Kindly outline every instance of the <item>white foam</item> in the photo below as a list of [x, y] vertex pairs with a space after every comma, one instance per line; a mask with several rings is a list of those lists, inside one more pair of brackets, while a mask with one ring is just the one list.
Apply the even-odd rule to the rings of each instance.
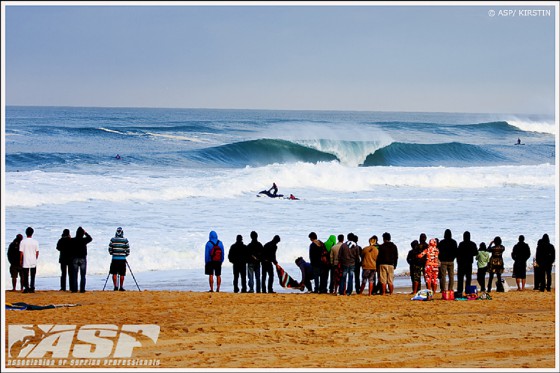
[[524, 131], [531, 132], [535, 132], [546, 133], [556, 135], [558, 132], [559, 124], [554, 122], [540, 121], [533, 121], [517, 119], [508, 119], [507, 122], [511, 125], [516, 127]]
[[373, 190], [380, 187], [403, 187], [449, 189], [455, 188], [474, 189], [494, 188], [509, 185], [551, 187], [555, 185], [555, 169], [554, 165], [477, 167], [458, 168], [454, 167], [347, 167], [337, 162], [327, 162], [315, 164], [304, 163], [286, 164], [276, 164], [263, 167], [238, 169], [200, 170], [185, 173], [180, 170], [173, 170], [157, 175], [138, 169], [119, 175], [117, 183], [113, 174], [72, 174], [36, 171], [7, 173], [6, 190], [9, 196], [6, 200], [6, 207], [34, 207], [44, 205], [56, 205], [74, 202], [100, 201], [117, 202], [127, 201], [146, 202], [169, 201], [200, 197], [220, 199], [232, 199], [248, 193], [253, 194], [269, 186], [271, 180], [276, 180], [283, 189], [312, 189], [322, 191], [352, 193]]

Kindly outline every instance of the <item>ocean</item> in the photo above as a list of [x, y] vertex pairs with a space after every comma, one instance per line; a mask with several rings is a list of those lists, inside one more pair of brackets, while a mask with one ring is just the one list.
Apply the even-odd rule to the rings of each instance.
[[[511, 249], [523, 233], [534, 255], [537, 241], [546, 232], [558, 249], [556, 204], [558, 172], [557, 138], [558, 127], [553, 117], [530, 115], [440, 113], [124, 108], [34, 107], [6, 107], [4, 137], [5, 151], [3, 207], [6, 215], [2, 227], [5, 250], [16, 235], [32, 225], [40, 247], [36, 289], [58, 289], [59, 264], [56, 243], [65, 227], [74, 233], [80, 225], [94, 238], [88, 246], [88, 290], [101, 290], [106, 280], [111, 259], [106, 248], [117, 227], [121, 226], [131, 245], [130, 268], [134, 277], [126, 276], [127, 289], [136, 289], [135, 279], [142, 289], [205, 291], [209, 288], [204, 271], [204, 248], [210, 231], [215, 230], [227, 251], [239, 233], [247, 244], [254, 229], [263, 244], [280, 235], [277, 261], [296, 278], [301, 278], [294, 261], [298, 256], [308, 257], [309, 232], [313, 231], [324, 241], [331, 235], [356, 233], [360, 245], [367, 246], [369, 237], [389, 232], [399, 250], [398, 281], [408, 284], [406, 254], [421, 232], [440, 239], [448, 228], [459, 243], [467, 229], [477, 244], [500, 235], [506, 248], [504, 256], [507, 271], [512, 268]], [[259, 191], [270, 188], [275, 181], [281, 194], [297, 196], [299, 200], [257, 197]], [[222, 291], [232, 291], [232, 265], [226, 260], [223, 267]], [[4, 271], [5, 288], [10, 288], [9, 271]], [[275, 291], [282, 291], [276, 278]]]

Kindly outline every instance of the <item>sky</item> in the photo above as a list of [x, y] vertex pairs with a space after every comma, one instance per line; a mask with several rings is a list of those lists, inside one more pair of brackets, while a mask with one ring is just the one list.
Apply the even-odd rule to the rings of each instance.
[[[5, 105], [194, 108], [392, 111], [554, 114], [557, 100], [555, 96], [555, 42], [556, 1], [537, 6], [527, 5], [474, 6], [459, 2], [440, 6], [434, 3], [421, 5], [385, 5], [369, 2], [308, 5], [252, 3], [199, 3], [192, 5], [185, 3], [121, 3], [117, 6], [79, 2], [69, 6], [46, 2], [27, 4], [3, 2], [5, 21], [2, 25]], [[549, 10], [524, 15], [518, 10]]]

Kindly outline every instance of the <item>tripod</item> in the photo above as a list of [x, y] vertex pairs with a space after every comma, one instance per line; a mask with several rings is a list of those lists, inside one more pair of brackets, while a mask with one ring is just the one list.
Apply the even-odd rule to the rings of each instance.
[[[130, 266], [128, 262], [129, 261], [126, 261], [126, 265], [127, 265], [132, 276], [139, 291], [141, 291], [141, 290], [137, 282]], [[110, 275], [110, 270], [109, 272], [104, 285], [103, 290], [104, 291]]]

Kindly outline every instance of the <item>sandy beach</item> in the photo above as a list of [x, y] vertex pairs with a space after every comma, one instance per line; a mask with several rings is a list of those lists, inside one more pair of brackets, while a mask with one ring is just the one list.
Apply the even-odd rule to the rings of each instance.
[[[460, 301], [444, 301], [438, 292], [433, 302], [410, 301], [409, 289], [399, 289], [392, 296], [339, 296], [298, 293], [248, 294], [164, 291], [90, 291], [82, 294], [54, 291], [39, 291], [33, 294], [5, 292], [6, 302], [24, 302], [38, 305], [79, 303], [80, 306], [31, 311], [6, 311], [6, 326], [25, 324], [56, 324], [75, 325], [77, 330], [85, 325], [98, 324], [130, 325], [151, 324], [161, 327], [156, 343], [147, 338], [140, 338], [129, 359], [77, 359], [70, 356], [65, 361], [66, 367], [75, 368], [78, 363], [90, 368], [106, 368], [113, 364], [148, 364], [145, 368], [362, 368], [381, 369], [404, 368], [523, 368], [550, 369], [558, 367], [555, 319], [555, 292], [541, 292], [530, 289], [510, 292], [501, 293], [491, 292], [492, 300]], [[35, 366], [48, 366], [52, 353], [48, 353]], [[22, 364], [15, 351], [7, 364]], [[508, 277], [507, 282], [513, 286], [515, 281]], [[74, 335], [74, 346], [81, 343]]]

